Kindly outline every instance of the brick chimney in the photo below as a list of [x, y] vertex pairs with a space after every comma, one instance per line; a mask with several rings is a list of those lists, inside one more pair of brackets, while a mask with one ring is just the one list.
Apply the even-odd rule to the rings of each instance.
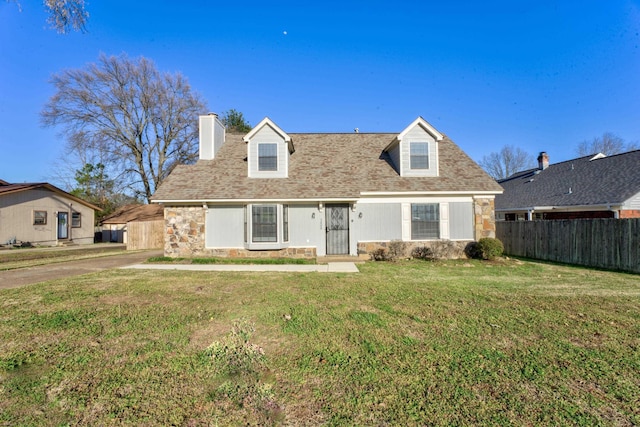
[[540, 152], [540, 153], [537, 159], [539, 165], [539, 169], [542, 170], [546, 169], [549, 165], [549, 157], [547, 153], [545, 152]]

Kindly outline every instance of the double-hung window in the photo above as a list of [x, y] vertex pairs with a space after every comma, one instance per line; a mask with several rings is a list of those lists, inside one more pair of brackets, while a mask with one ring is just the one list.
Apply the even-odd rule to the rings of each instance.
[[[289, 209], [288, 205], [271, 204], [255, 204], [245, 206], [245, 241], [249, 246], [249, 248], [260, 249], [267, 246], [272, 249], [275, 247], [279, 247], [289, 242]], [[251, 238], [247, 243], [247, 236]]]
[[415, 240], [438, 239], [440, 235], [439, 208], [439, 204], [435, 203], [429, 204], [411, 204], [411, 239]]
[[252, 242], [278, 242], [277, 227], [277, 205], [252, 205]]
[[258, 143], [258, 171], [278, 171], [277, 158], [277, 148], [278, 148], [276, 143]]
[[78, 212], [72, 212], [72, 228], [80, 228], [81, 226], [81, 214]]
[[37, 210], [36, 209], [33, 213], [33, 224], [36, 225], [46, 225], [47, 223], [47, 211]]
[[429, 169], [429, 163], [428, 142], [410, 142], [410, 169]]

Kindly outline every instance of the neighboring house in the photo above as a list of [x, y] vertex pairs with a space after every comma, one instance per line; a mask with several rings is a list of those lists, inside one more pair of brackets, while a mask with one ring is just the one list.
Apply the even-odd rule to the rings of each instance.
[[394, 240], [401, 240], [415, 246], [441, 240], [456, 241], [461, 247], [482, 237], [495, 235], [494, 199], [503, 189], [455, 144], [420, 117], [399, 133], [327, 133], [287, 133], [266, 117], [245, 136], [225, 135], [224, 127], [215, 115], [200, 116], [200, 159], [196, 164], [177, 166], [155, 193], [151, 201], [165, 205], [165, 254], [169, 256], [278, 256], [309, 257], [329, 255], [355, 255], [367, 253]]
[[0, 180], [0, 244], [6, 244], [16, 242], [27, 242], [37, 245], [53, 246], [64, 243], [89, 244], [94, 243], [94, 212], [100, 208], [68, 193], [48, 183], [34, 183], [12, 184]]
[[102, 242], [127, 243], [127, 223], [134, 222], [162, 220], [164, 217], [164, 210], [162, 205], [155, 204], [139, 205], [134, 204], [121, 207], [111, 214], [103, 218], [100, 223], [102, 230]]
[[640, 150], [609, 156], [599, 154], [582, 157], [550, 165], [547, 153], [542, 152], [538, 158], [539, 167], [515, 174], [509, 178], [498, 181], [504, 189], [504, 193], [496, 197], [496, 214], [498, 220], [529, 220], [595, 218], [640, 218]]

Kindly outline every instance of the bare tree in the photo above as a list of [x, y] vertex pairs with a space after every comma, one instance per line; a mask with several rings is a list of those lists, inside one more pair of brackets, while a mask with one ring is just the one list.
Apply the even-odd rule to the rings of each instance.
[[579, 143], [576, 149], [577, 155], [581, 157], [601, 153], [608, 155], [612, 155], [640, 148], [638, 144], [633, 142], [626, 143], [624, 139], [611, 132], [605, 132], [599, 137], [594, 138], [590, 141], [583, 141]]
[[506, 178], [517, 172], [535, 167], [535, 161], [534, 156], [517, 147], [510, 145], [506, 145], [498, 152], [493, 152], [483, 157], [479, 164], [490, 176], [497, 180]]
[[[43, 3], [45, 8], [49, 14], [47, 21], [53, 29], [60, 33], [66, 33], [72, 30], [84, 32], [87, 20], [89, 15], [86, 9], [84, 0], [44, 0]], [[17, 5], [21, 11], [21, 4], [19, 0], [7, 0], [9, 2], [14, 1]]]
[[142, 57], [131, 61], [126, 55], [108, 56], [102, 54], [97, 63], [88, 64], [85, 69], [67, 70], [51, 77], [57, 91], [45, 106], [41, 114], [43, 125], [48, 126], [61, 126], [70, 150], [83, 153], [84, 158], [100, 158], [110, 176], [127, 186], [137, 194], [149, 199], [163, 180], [177, 164], [195, 162], [198, 153], [197, 140], [198, 136], [197, 117], [208, 109], [197, 93], [192, 91], [186, 79], [180, 74], [159, 73], [152, 61]]

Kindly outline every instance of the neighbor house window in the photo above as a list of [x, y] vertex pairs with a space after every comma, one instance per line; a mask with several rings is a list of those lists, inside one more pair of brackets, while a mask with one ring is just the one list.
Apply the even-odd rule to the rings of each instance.
[[81, 214], [78, 212], [73, 212], [72, 215], [72, 228], [80, 228], [81, 226]]
[[252, 208], [252, 242], [278, 242], [277, 231], [277, 205], [254, 205]]
[[440, 230], [439, 217], [439, 204], [436, 203], [432, 204], [411, 204], [411, 240], [439, 239]]
[[34, 217], [33, 224], [36, 225], [46, 225], [47, 223], [47, 211], [43, 211], [37, 210], [35, 211], [34, 212]]
[[410, 169], [428, 169], [429, 167], [428, 147], [428, 143], [424, 142], [411, 142], [410, 145]]
[[258, 145], [258, 171], [277, 171], [277, 144], [273, 143], [262, 143]]

